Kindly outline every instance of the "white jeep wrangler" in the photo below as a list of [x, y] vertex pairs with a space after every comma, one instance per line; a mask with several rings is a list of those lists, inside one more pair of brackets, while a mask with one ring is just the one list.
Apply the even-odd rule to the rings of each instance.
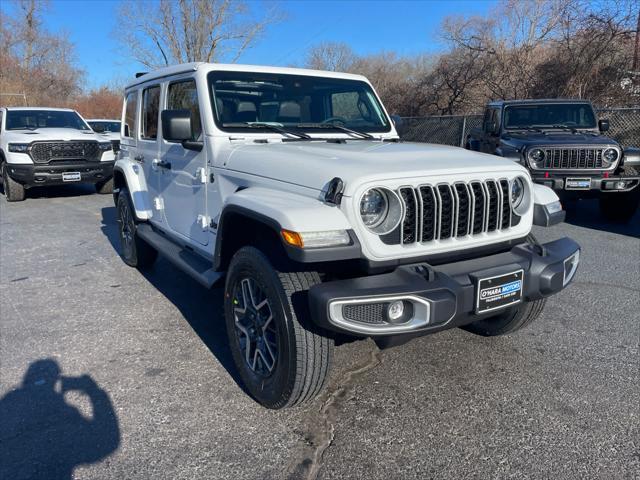
[[28, 107], [0, 108], [0, 171], [4, 193], [8, 201], [20, 201], [25, 199], [25, 190], [32, 187], [76, 183], [93, 183], [99, 193], [112, 193], [113, 183], [112, 175], [115, 157], [111, 141], [95, 133], [75, 110], [67, 109]]
[[567, 237], [541, 246], [530, 233], [532, 224], [551, 225], [565, 218], [557, 196], [549, 188], [533, 184], [526, 169], [511, 161], [458, 148], [400, 142], [392, 121], [366, 78], [356, 75], [296, 69], [198, 63], [174, 66], [140, 76], [126, 88], [120, 152], [113, 172], [123, 260], [132, 267], [149, 267], [159, 252], [207, 288], [224, 278], [224, 313], [231, 351], [240, 374], [251, 394], [266, 407], [281, 408], [310, 400], [321, 390], [329, 369], [335, 337], [376, 337], [381, 346], [400, 343], [410, 338], [459, 326], [481, 335], [500, 335], [515, 331], [540, 316], [546, 297], [563, 289], [572, 280], [579, 262], [579, 246]]

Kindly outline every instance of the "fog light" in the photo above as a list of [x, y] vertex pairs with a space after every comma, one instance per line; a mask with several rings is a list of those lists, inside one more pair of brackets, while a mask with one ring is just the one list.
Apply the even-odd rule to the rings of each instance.
[[567, 258], [564, 262], [564, 268], [563, 287], [565, 287], [573, 278], [577, 270], [578, 264], [579, 264], [580, 250], [577, 250], [574, 254]]
[[387, 316], [390, 321], [396, 321], [402, 317], [404, 312], [404, 301], [398, 300], [393, 302], [388, 306], [387, 311]]
[[619, 190], [624, 190], [628, 186], [626, 181], [619, 181], [615, 183], [615, 188]]

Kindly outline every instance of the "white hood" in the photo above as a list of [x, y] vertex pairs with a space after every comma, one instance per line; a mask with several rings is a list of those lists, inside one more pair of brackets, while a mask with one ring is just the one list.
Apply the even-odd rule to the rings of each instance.
[[24, 143], [29, 143], [35, 141], [48, 141], [59, 140], [63, 141], [92, 140], [100, 142], [108, 141], [108, 139], [97, 134], [90, 130], [80, 130], [69, 128], [42, 128], [34, 130], [8, 130], [2, 133], [7, 142]]
[[323, 141], [308, 142], [272, 142], [264, 144], [242, 144], [233, 149], [222, 167], [229, 169], [275, 179], [315, 189], [322, 190], [333, 177], [340, 177], [345, 183], [345, 195], [349, 197], [358, 186], [371, 181], [424, 177], [446, 174], [454, 177], [460, 174], [498, 172], [509, 170], [520, 170], [526, 175], [526, 169], [509, 160], [460, 148], [433, 144], [360, 141], [348, 141], [344, 143], [330, 143]]

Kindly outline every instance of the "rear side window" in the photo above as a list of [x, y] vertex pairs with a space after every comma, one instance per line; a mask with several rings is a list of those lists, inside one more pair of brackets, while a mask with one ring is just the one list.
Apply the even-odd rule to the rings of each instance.
[[125, 115], [125, 120], [123, 134], [124, 137], [133, 137], [137, 127], [136, 117], [137, 107], [137, 91], [134, 91], [127, 94], [126, 98]]
[[172, 110], [179, 110], [183, 109], [191, 111], [191, 121], [193, 132], [193, 136], [192, 140], [198, 140], [201, 135], [202, 130], [196, 85], [194, 80], [188, 80], [170, 84], [168, 88], [167, 99], [167, 109]]
[[143, 90], [142, 121], [142, 138], [147, 139], [155, 140], [157, 137], [160, 94], [160, 86], [155, 86]]

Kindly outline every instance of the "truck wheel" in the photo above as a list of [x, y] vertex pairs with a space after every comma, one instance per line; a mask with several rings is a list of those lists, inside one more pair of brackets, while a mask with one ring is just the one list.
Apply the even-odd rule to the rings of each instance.
[[516, 331], [528, 325], [541, 315], [546, 303], [546, 298], [529, 302], [526, 302], [515, 307], [510, 308], [493, 317], [483, 319], [462, 327], [469, 332], [484, 336], [495, 336], [508, 334]]
[[[601, 213], [608, 221], [614, 222], [625, 223], [630, 221], [635, 214], [640, 204], [640, 186], [636, 186], [634, 189], [628, 192], [614, 193], [602, 193], [599, 200]], [[636, 168], [632, 166], [625, 166], [624, 171], [626, 175], [640, 175], [640, 171]]]
[[329, 370], [333, 349], [333, 341], [320, 333], [305, 314], [305, 293], [313, 285], [321, 281], [317, 272], [280, 272], [273, 268], [268, 258], [257, 248], [248, 246], [240, 249], [231, 260], [226, 279], [224, 298], [225, 319], [230, 347], [235, 364], [248, 391], [263, 406], [273, 409], [278, 409], [302, 403], [315, 397], [323, 387]]
[[95, 184], [96, 191], [100, 194], [109, 194], [113, 193], [114, 181], [113, 177], [103, 182], [100, 182]]
[[136, 233], [136, 222], [129, 194], [127, 188], [122, 188], [119, 193], [117, 201], [117, 207], [119, 230], [121, 249], [121, 255], [125, 263], [133, 267], [143, 269], [152, 265], [155, 261], [157, 257], [157, 251], [143, 240]]
[[14, 180], [9, 176], [7, 167], [5, 162], [2, 165], [2, 184], [6, 199], [9, 202], [23, 201], [25, 198], [25, 189], [23, 185], [19, 183]]

